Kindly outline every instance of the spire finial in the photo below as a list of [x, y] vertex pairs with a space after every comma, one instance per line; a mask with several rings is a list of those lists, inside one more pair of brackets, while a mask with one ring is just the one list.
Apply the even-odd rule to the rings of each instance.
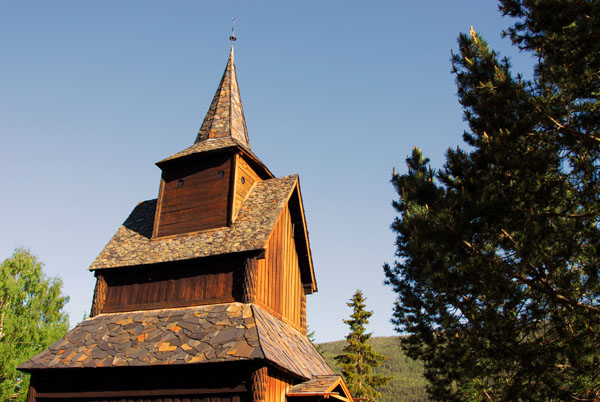
[[233, 23], [232, 28], [232, 33], [230, 37], [229, 38], [233, 46], [233, 41], [234, 43], [237, 39], [237, 37], [235, 35], [235, 27], [236, 19], [234, 16], [232, 19]]
[[232, 43], [226, 67], [216, 92], [196, 138], [195, 143], [211, 139], [227, 137], [231, 137], [243, 145], [250, 148], [247, 130], [236, 74], [234, 60], [234, 47], [233, 43], [236, 39], [235, 34], [235, 18], [232, 19], [234, 24], [230, 39]]

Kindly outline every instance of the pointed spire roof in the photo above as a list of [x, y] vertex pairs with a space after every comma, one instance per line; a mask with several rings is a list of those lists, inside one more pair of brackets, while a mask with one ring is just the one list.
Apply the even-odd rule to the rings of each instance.
[[196, 144], [205, 140], [217, 138], [230, 137], [236, 140], [245, 146], [250, 147], [247, 130], [237, 79], [234, 61], [234, 48], [232, 44], [228, 62], [221, 80], [211, 104], [196, 138], [195, 142]]

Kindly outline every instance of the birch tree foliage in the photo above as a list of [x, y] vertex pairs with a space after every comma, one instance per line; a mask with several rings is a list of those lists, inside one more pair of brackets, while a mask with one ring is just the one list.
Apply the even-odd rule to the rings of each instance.
[[16, 370], [17, 366], [44, 349], [65, 334], [68, 329], [68, 315], [62, 311], [69, 299], [61, 293], [62, 281], [56, 278], [47, 278], [43, 272], [43, 264], [27, 250], [18, 247], [11, 256], [0, 263], [0, 400], [11, 401], [24, 401], [28, 392], [29, 376]]

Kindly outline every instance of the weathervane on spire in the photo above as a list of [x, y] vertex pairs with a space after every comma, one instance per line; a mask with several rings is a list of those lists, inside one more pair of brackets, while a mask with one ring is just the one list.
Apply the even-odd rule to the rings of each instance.
[[237, 40], [237, 37], [235, 35], [235, 27], [236, 19], [237, 18], [233, 17], [233, 21], [232, 32], [231, 36], [229, 38], [232, 44]]

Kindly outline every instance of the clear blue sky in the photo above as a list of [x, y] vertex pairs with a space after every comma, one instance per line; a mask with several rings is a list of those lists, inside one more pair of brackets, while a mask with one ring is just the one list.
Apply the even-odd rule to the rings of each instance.
[[518, 71], [532, 62], [500, 38], [500, 30], [511, 23], [499, 15], [496, 2], [490, 0], [386, 1], [141, 1], [0, 1], [0, 259], [8, 257], [16, 246], [27, 246], [45, 262], [48, 275], [61, 277], [71, 300], [67, 308], [73, 326], [90, 308], [95, 279], [87, 269], [138, 201], [157, 197], [160, 171], [153, 163], [192, 144], [226, 65], [232, 16], [237, 18], [236, 66], [252, 149], [278, 177], [299, 172], [319, 290], [308, 298], [308, 322], [318, 341], [342, 339], [348, 331], [342, 320], [351, 313], [345, 303], [359, 287], [365, 292], [368, 308], [375, 311], [368, 328], [376, 336], [394, 335], [390, 319], [394, 295], [383, 283], [382, 263], [394, 259], [394, 235], [388, 228], [395, 214], [390, 204], [395, 195], [389, 181], [393, 166], [404, 173], [404, 160], [414, 146], [420, 146], [436, 168], [442, 166], [445, 149], [461, 144], [464, 127], [449, 59], [459, 32], [467, 32], [472, 24], [501, 54], [511, 56]]

